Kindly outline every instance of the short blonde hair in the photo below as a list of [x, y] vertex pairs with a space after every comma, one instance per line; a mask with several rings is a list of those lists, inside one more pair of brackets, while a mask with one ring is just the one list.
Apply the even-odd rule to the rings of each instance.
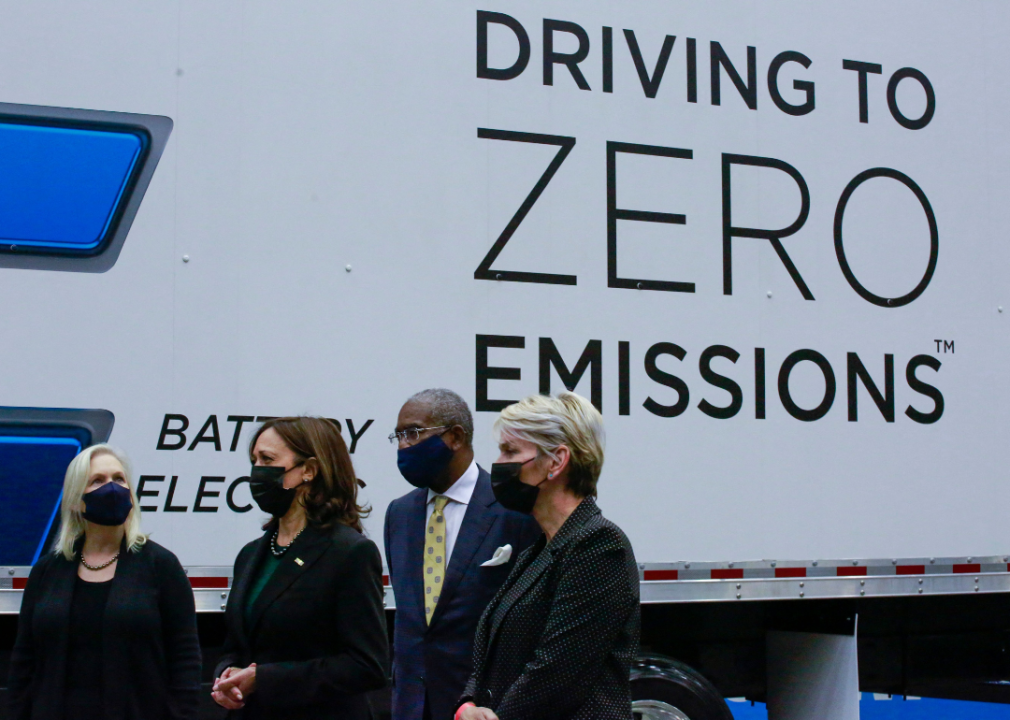
[[555, 396], [534, 395], [504, 408], [494, 425], [495, 437], [507, 436], [529, 442], [537, 447], [539, 455], [553, 456], [560, 446], [566, 446], [570, 452], [569, 489], [579, 497], [597, 496], [596, 485], [603, 466], [605, 438], [602, 415], [586, 398], [571, 392], [563, 392]]
[[129, 551], [136, 552], [146, 541], [148, 537], [141, 532], [140, 511], [129, 461], [124, 453], [106, 444], [97, 444], [83, 450], [71, 462], [66, 472], [63, 488], [61, 507], [61, 528], [55, 552], [63, 554], [69, 561], [75, 557], [75, 545], [84, 534], [85, 522], [79, 507], [82, 502], [84, 493], [91, 470], [92, 457], [105, 454], [116, 458], [124, 468], [133, 506], [126, 522], [126, 541]]

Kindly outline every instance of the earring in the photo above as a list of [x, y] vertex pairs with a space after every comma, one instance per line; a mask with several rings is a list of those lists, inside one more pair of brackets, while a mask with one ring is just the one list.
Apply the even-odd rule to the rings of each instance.
[[549, 479], [553, 478], [554, 474], [555, 473], [549, 473], [548, 477]]

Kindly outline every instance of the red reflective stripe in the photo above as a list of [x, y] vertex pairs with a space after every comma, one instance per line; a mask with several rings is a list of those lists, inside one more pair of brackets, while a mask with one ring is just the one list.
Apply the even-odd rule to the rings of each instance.
[[678, 580], [679, 574], [679, 570], [646, 570], [644, 573], [644, 580], [649, 581], [672, 580]]
[[189, 580], [193, 589], [228, 589], [228, 577], [190, 577]]
[[744, 574], [743, 569], [713, 569], [711, 572], [711, 579], [742, 579]]
[[806, 577], [807, 573], [806, 569], [801, 567], [795, 568], [775, 568], [775, 578], [802, 578]]
[[865, 566], [841, 567], [837, 567], [837, 576], [841, 577], [846, 576], [867, 576], [867, 569]]
[[16, 577], [12, 579], [13, 585], [13, 589], [17, 590], [25, 588], [27, 583], [27, 578]]
[[900, 565], [896, 567], [896, 575], [916, 575], [925, 574], [925, 565]]
[[390, 585], [389, 576], [387, 575], [383, 575], [382, 581], [384, 586], [388, 586]]
[[967, 563], [963, 564], [955, 564], [953, 567], [953, 573], [977, 573], [981, 572], [981, 564], [973, 563]]

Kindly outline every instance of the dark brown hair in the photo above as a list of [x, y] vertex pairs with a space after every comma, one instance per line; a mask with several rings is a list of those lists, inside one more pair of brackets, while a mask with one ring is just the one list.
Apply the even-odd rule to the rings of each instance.
[[266, 429], [273, 429], [302, 462], [313, 457], [318, 463], [319, 471], [311, 483], [309, 491], [302, 499], [308, 522], [318, 528], [329, 528], [335, 523], [342, 523], [362, 533], [361, 519], [369, 514], [370, 508], [357, 505], [358, 483], [346, 445], [340, 431], [333, 421], [319, 417], [300, 416], [276, 418], [266, 421], [257, 430], [250, 441], [249, 452], [251, 457], [258, 438]]

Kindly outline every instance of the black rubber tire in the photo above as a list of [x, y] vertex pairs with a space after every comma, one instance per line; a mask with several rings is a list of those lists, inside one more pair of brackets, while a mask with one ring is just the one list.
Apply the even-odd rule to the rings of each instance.
[[716, 688], [703, 676], [688, 665], [669, 658], [653, 656], [639, 659], [633, 666], [631, 676], [631, 688], [632, 700], [655, 700], [671, 705], [679, 710], [691, 720], [733, 720], [730, 709]]

